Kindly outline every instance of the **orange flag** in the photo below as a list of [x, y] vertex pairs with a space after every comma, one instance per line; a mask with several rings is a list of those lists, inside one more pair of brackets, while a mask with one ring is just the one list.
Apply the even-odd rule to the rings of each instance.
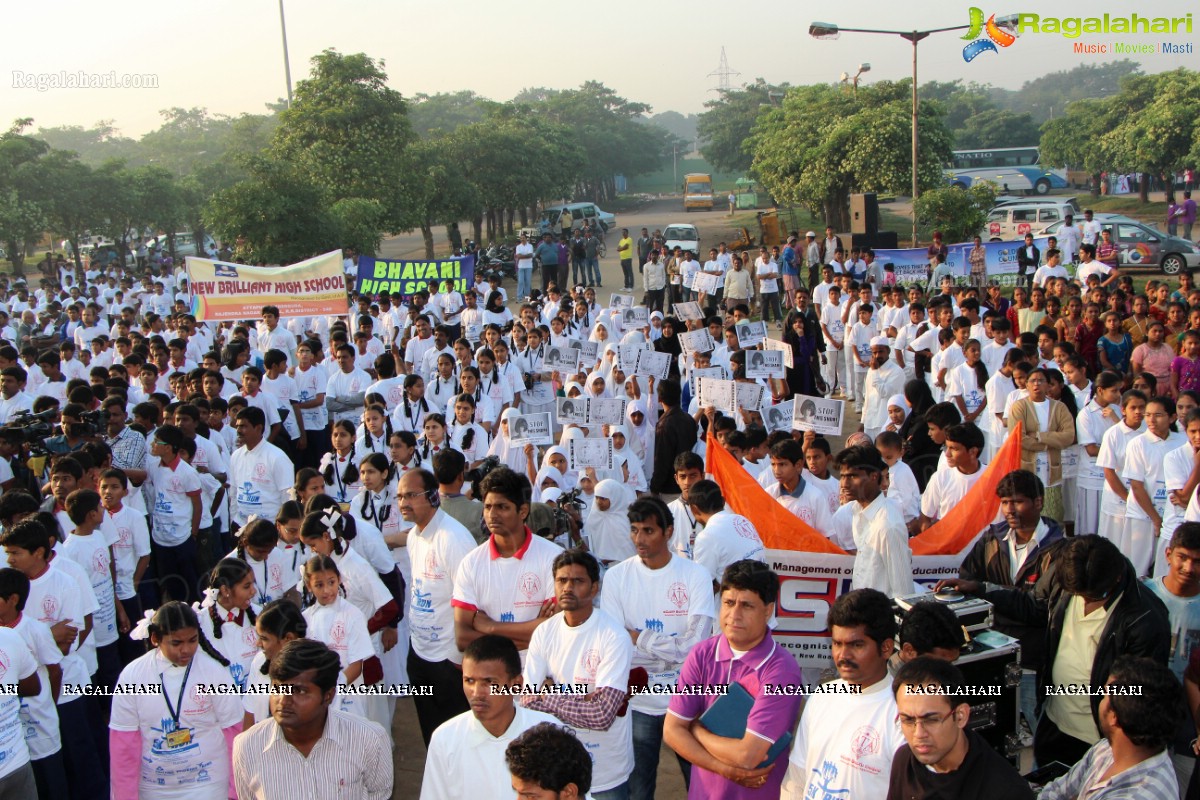
[[[773, 549], [836, 554], [847, 554], [822, 534], [795, 516], [767, 492], [709, 433], [707, 441], [707, 469], [721, 488], [729, 508], [752, 521], [767, 549]], [[910, 541], [913, 555], [952, 555], [962, 552], [976, 535], [995, 518], [999, 508], [999, 499], [995, 493], [996, 486], [1006, 474], [1020, 468], [1021, 446], [1021, 430], [1018, 425], [1010, 434], [979, 480], [950, 514]]]
[[707, 439], [707, 469], [721, 488], [728, 506], [735, 512], [749, 519], [755, 526], [766, 548], [846, 555], [845, 551], [789, 511], [766, 491], [726, 449], [717, 442], [710, 432]]
[[963, 499], [946, 517], [939, 520], [928, 529], [910, 540], [910, 544], [913, 555], [950, 555], [962, 552], [976, 535], [993, 521], [999, 509], [1000, 501], [996, 494], [996, 487], [1001, 479], [1009, 473], [1020, 468], [1022, 430], [1019, 424], [1013, 429], [980, 478]]

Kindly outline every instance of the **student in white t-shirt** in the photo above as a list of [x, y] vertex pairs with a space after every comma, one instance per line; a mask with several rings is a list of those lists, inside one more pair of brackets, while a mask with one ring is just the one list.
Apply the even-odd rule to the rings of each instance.
[[617, 619], [593, 604], [600, 587], [599, 563], [590, 553], [574, 550], [561, 553], [553, 562], [554, 587], [559, 611], [536, 629], [531, 636], [524, 668], [525, 683], [535, 688], [544, 684], [586, 686], [586, 694], [570, 693], [522, 696], [522, 706], [552, 714], [571, 727], [587, 748], [594, 762], [592, 789], [598, 793], [625, 790], [634, 765], [631, 716], [617, 714], [625, 703], [633, 654], [631, 636]]
[[978, 427], [972, 423], [962, 423], [945, 428], [945, 466], [937, 469], [931, 477], [921, 498], [921, 528], [926, 529], [947, 516], [963, 499], [983, 474], [985, 466], [979, 459], [984, 446], [984, 438]]
[[[634, 640], [632, 666], [647, 669], [649, 686], [674, 687], [688, 653], [710, 635], [716, 615], [709, 574], [700, 565], [670, 552], [673, 514], [658, 497], [642, 497], [631, 504], [627, 512], [636, 555], [611, 567], [605, 575], [600, 607], [622, 625]], [[654, 796], [663, 723], [670, 696], [643, 694], [630, 699], [630, 710], [633, 716], [634, 765], [630, 777], [631, 790]]]
[[361, 611], [341, 595], [341, 574], [332, 558], [316, 554], [307, 561], [304, 568], [304, 581], [307, 592], [314, 598], [314, 602], [304, 610], [303, 614], [308, 624], [307, 638], [322, 642], [339, 655], [344, 679], [347, 685], [361, 686], [378, 682], [380, 675], [364, 675], [364, 668], [375, 656], [365, 618]]
[[111, 561], [111, 547], [116, 541], [106, 538], [106, 531], [112, 531], [112, 527], [101, 528], [105, 515], [99, 494], [89, 489], [82, 489], [72, 492], [66, 499], [66, 510], [74, 527], [60, 547], [61, 556], [71, 559], [82, 568], [99, 605], [99, 609], [93, 616], [92, 635], [96, 650], [97, 668], [93, 677], [96, 686], [111, 687], [120, 671], [121, 664], [117, 646], [118, 629], [129, 630], [130, 623], [121, 604], [116, 601], [114, 571]]
[[802, 443], [793, 439], [777, 442], [770, 450], [770, 470], [776, 480], [766, 486], [766, 491], [790, 512], [820, 533], [827, 535], [830, 522], [830, 508], [827, 491], [803, 477], [805, 456]]
[[737, 561], [751, 559], [765, 562], [765, 549], [757, 531], [749, 520], [727, 509], [720, 487], [714, 481], [702, 480], [690, 486], [688, 494], [689, 509], [697, 521], [704, 526], [696, 536], [693, 551], [693, 559], [708, 571], [714, 583], [718, 584], [726, 567]]
[[[128, 692], [114, 696], [109, 726], [112, 792], [114, 797], [136, 797], [140, 800], [226, 800], [230, 790], [232, 740], [240, 730], [243, 717], [241, 699], [235, 694], [202, 695], [198, 686], [227, 684], [229, 675], [220, 655], [202, 634], [196, 612], [182, 602], [169, 602], [138, 623], [133, 637], [149, 639], [154, 648], [122, 670], [117, 685], [130, 687]], [[157, 685], [159, 692], [140, 694], [133, 689]]]
[[294, 479], [294, 465], [284, 452], [264, 439], [266, 417], [261, 409], [250, 406], [238, 412], [234, 426], [243, 443], [230, 457], [229, 480], [234, 492], [231, 520], [238, 525], [244, 525], [252, 515], [271, 520], [286, 500]]
[[227, 660], [231, 683], [244, 692], [247, 684], [247, 674], [254, 657], [258, 652], [255, 624], [258, 609], [252, 604], [256, 595], [255, 576], [247, 563], [237, 558], [223, 558], [213, 569], [208, 581], [206, 597], [198, 615], [202, 632], [215, 649]]

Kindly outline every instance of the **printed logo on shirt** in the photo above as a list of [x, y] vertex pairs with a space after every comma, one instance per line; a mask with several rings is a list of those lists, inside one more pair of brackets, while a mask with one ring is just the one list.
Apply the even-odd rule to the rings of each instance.
[[734, 519], [734, 530], [740, 536], [747, 539], [758, 540], [759, 538], [756, 530], [750, 522], [744, 518], [739, 517]]
[[648, 618], [644, 622], [644, 630], [654, 633], [662, 633], [664, 630], [664, 624], [660, 619]]
[[132, 547], [132, 532], [130, 528], [126, 527], [117, 527], [118, 536], [117, 547]]
[[59, 621], [58, 613], [60, 609], [60, 603], [57, 597], [47, 595], [42, 601], [42, 615], [39, 620], [52, 626]]
[[595, 678], [602, 660], [601, 652], [598, 649], [592, 648], [587, 650], [581, 655], [580, 664], [586, 675], [591, 679]]
[[528, 600], [532, 600], [536, 594], [540, 596], [541, 590], [541, 582], [539, 576], [531, 572], [526, 572], [521, 575], [518, 584], [518, 589]]
[[441, 569], [435, 552], [431, 551], [427, 553], [424, 564], [423, 578], [434, 580], [441, 580], [445, 578], [445, 571]]
[[339, 618], [331, 627], [329, 636], [330, 640], [329, 644], [330, 648], [336, 651], [343, 651], [348, 649], [346, 643], [347, 633], [344, 621]]
[[238, 504], [253, 505], [261, 505], [261, 493], [254, 490], [252, 481], [247, 480], [238, 488], [237, 497]]
[[109, 562], [106, 550], [95, 550], [91, 559], [91, 569], [93, 573], [103, 573], [107, 575], [109, 572]]
[[253, 478], [256, 480], [265, 480], [268, 476], [268, 471], [266, 463], [255, 463], [253, 471]]
[[8, 657], [6, 653], [0, 650], [0, 682], [5, 677], [9, 669]]
[[672, 612], [668, 610], [666, 613], [670, 614], [684, 611], [689, 603], [689, 595], [687, 587], [683, 582], [675, 582], [669, 588], [667, 594], [668, 599], [675, 607], [678, 612]]
[[258, 636], [254, 627], [252, 626], [246, 626], [242, 632], [242, 639], [245, 646], [250, 649], [255, 649], [258, 645]]
[[282, 591], [283, 569], [277, 564], [269, 566], [270, 584], [270, 588], [275, 591]]

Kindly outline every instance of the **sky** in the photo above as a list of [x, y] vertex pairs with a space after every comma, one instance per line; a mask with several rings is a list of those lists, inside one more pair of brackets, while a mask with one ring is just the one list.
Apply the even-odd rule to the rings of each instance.
[[[862, 82], [911, 76], [912, 45], [896, 36], [844, 33], [835, 41], [817, 41], [806, 34], [815, 19], [847, 27], [907, 30], [967, 25], [970, 1], [932, 0], [922, 3], [864, 0], [843, 7], [801, 0], [754, 0], [739, 4], [710, 0], [612, 0], [578, 5], [565, 14], [557, 3], [474, 0], [435, 3], [406, 0], [347, 0], [335, 4], [306, 0], [284, 0], [293, 82], [306, 77], [311, 57], [327, 48], [383, 59], [390, 86], [405, 95], [469, 90], [503, 101], [527, 87], [571, 88], [596, 79], [629, 99], [648, 103], [654, 112], [699, 113], [716, 94], [718, 63], [724, 45], [734, 87], [759, 77], [773, 83], [835, 82], [843, 71], [854, 72], [862, 61], [872, 65]], [[278, 0], [109, 0], [53, 0], [10, 4], [4, 12], [8, 35], [0, 52], [0, 131], [18, 117], [32, 117], [37, 126], [82, 125], [110, 119], [122, 134], [136, 138], [160, 125], [159, 109], [202, 107], [219, 114], [263, 113], [265, 104], [286, 96]], [[964, 79], [1017, 90], [1027, 80], [1084, 63], [1103, 63], [1123, 56], [1075, 54], [1072, 42], [1156, 44], [1162, 41], [1192, 44], [1193, 54], [1132, 56], [1146, 73], [1200, 65], [1200, 10], [1189, 35], [1087, 35], [1074, 40], [1047, 33], [1024, 34], [1010, 47], [964, 62], [962, 32], [934, 33], [919, 46], [919, 81]], [[1020, 6], [982, 7], [985, 15], [1023, 13], [1065, 17], [1102, 15], [1183, 16], [1195, 3], [1147, 0], [1143, 2], [1022, 0]], [[19, 85], [32, 75], [57, 71], [156, 75], [157, 88], [35, 89]]]

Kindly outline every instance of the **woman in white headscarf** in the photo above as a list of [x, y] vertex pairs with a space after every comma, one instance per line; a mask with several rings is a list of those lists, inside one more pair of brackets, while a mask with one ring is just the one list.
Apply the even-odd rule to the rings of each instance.
[[589, 336], [589, 341], [601, 343], [601, 346], [612, 341], [612, 333], [608, 322], [598, 320], [593, 325], [592, 330]]
[[519, 411], [514, 408], [508, 408], [501, 414], [498, 434], [492, 441], [488, 451], [488, 456], [498, 456], [502, 465], [507, 466], [519, 473], [532, 477], [535, 473], [535, 449], [533, 445], [515, 446], [510, 444], [509, 424], [512, 418], [519, 415]]
[[888, 422], [884, 429], [887, 431], [898, 432], [908, 416], [910, 411], [906, 399], [903, 394], [897, 394], [890, 397], [887, 404]]
[[585, 520], [583, 532], [587, 536], [592, 554], [604, 564], [608, 564], [623, 561], [637, 554], [630, 537], [627, 510], [634, 497], [630, 489], [615, 480], [603, 480], [596, 486], [593, 504]]
[[569, 457], [567, 449], [561, 446], [554, 446], [547, 449], [542, 460], [541, 467], [553, 467], [563, 474], [564, 481], [560, 488], [565, 492], [575, 489], [578, 479], [578, 472], [569, 468]]
[[562, 472], [555, 468], [547, 465], [538, 470], [533, 485], [533, 489], [532, 498], [533, 502], [543, 502], [543, 490], [552, 487], [563, 491], [565, 483], [565, 479]]
[[644, 472], [643, 464], [631, 445], [629, 430], [623, 425], [607, 426], [607, 435], [613, 442], [613, 464], [617, 477], [628, 487], [639, 493], [648, 492], [648, 486]]
[[638, 456], [643, 466], [643, 473], [648, 482], [652, 469], [655, 446], [655, 426], [647, 412], [647, 403], [641, 399], [630, 401], [626, 408], [627, 428], [629, 435], [629, 444]]
[[605, 376], [601, 371], [597, 371], [589, 375], [585, 387], [584, 395], [589, 398], [597, 398], [595, 399], [610, 398], [613, 396]]

